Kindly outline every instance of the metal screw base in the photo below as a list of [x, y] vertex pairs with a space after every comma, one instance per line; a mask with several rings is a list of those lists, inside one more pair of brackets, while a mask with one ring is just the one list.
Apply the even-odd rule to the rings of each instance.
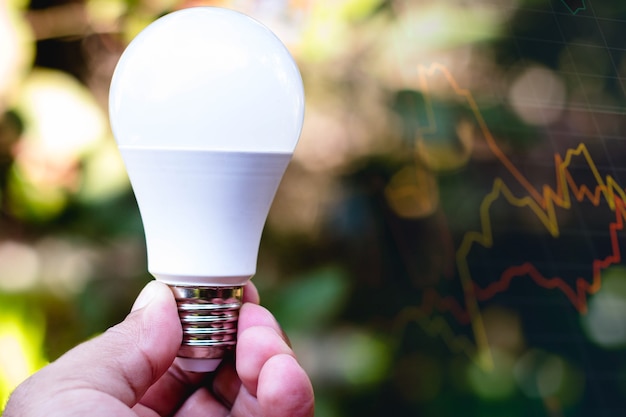
[[178, 356], [183, 358], [204, 359], [215, 359], [222, 358], [226, 352], [233, 349], [236, 343], [237, 323], [240, 309], [242, 302], [243, 286], [227, 287], [207, 287], [201, 286], [197, 287], [170, 285], [178, 306], [178, 310], [183, 330], [183, 338], [181, 346], [178, 352]]

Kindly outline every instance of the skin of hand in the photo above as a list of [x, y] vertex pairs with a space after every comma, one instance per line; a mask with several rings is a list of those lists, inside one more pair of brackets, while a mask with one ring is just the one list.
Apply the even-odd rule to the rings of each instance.
[[176, 364], [175, 357], [182, 338], [182, 332], [173, 295], [167, 286], [153, 280], [144, 289], [136, 300], [131, 312], [123, 322], [109, 329], [101, 335], [74, 348], [32, 376], [15, 389], [6, 406], [3, 417], [78, 416], [142, 416], [209, 417], [232, 416], [312, 417], [314, 398], [310, 379], [297, 362], [285, 336], [274, 317], [265, 309], [257, 304], [259, 300], [258, 293], [250, 282], [244, 289], [244, 303], [240, 312], [236, 353], [225, 359], [216, 372], [209, 374], [183, 372]]

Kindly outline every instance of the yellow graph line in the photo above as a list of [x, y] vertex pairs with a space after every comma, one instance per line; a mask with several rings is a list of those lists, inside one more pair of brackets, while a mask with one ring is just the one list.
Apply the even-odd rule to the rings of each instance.
[[[568, 210], [572, 205], [572, 198], [579, 202], [587, 198], [594, 206], [600, 206], [601, 196], [612, 212], [616, 211], [616, 198], [626, 202], [626, 194], [613, 177], [609, 175], [602, 177], [585, 144], [581, 143], [574, 149], [569, 149], [563, 159], [556, 153], [554, 158], [555, 162], [556, 191], [545, 183], [539, 192], [518, 169], [499, 147], [482, 115], [474, 98], [469, 90], [461, 88], [446, 66], [437, 63], [427, 66], [418, 66], [418, 79], [420, 88], [423, 93], [428, 125], [418, 131], [417, 140], [421, 140], [424, 134], [436, 133], [437, 128], [429, 86], [429, 79], [437, 73], [443, 75], [455, 94], [466, 101], [474, 116], [490, 150], [525, 191], [527, 195], [517, 196], [501, 178], [495, 178], [492, 189], [484, 198], [479, 207], [480, 231], [467, 231], [456, 253], [456, 262], [461, 284], [464, 292], [464, 300], [469, 314], [479, 356], [486, 359], [486, 367], [493, 368], [493, 361], [482, 317], [474, 291], [474, 284], [467, 260], [472, 247], [476, 244], [488, 249], [493, 247], [493, 235], [490, 208], [501, 197], [514, 208], [529, 208], [553, 238], [558, 238], [560, 233], [556, 211], [557, 207]], [[584, 185], [577, 185], [571, 176], [568, 169], [574, 157], [582, 157], [586, 162], [596, 183], [594, 192]], [[444, 319], [427, 321], [420, 317], [419, 322], [430, 334], [437, 333], [452, 346], [458, 346], [451, 337], [455, 334]], [[598, 290], [600, 286], [591, 286], [587, 289], [588, 295]], [[467, 340], [458, 343], [464, 347], [460, 350], [468, 352]]]
[[[459, 273], [460, 279], [464, 294], [464, 300], [470, 319], [472, 330], [476, 341], [476, 345], [478, 352], [478, 357], [483, 361], [482, 365], [487, 369], [493, 369], [494, 365], [493, 359], [481, 313], [474, 292], [474, 288], [469, 269], [466, 264], [460, 264], [457, 259], [457, 267], [468, 269], [463, 273]], [[429, 125], [427, 129], [420, 129], [420, 133], [425, 134], [437, 132], [437, 127], [434, 115], [433, 107], [429, 92], [428, 76], [433, 74], [437, 69], [441, 68], [447, 71], [444, 67], [438, 64], [434, 64], [429, 68], [418, 66], [418, 77], [421, 89], [424, 93], [427, 114]], [[448, 80], [456, 93], [466, 98], [471, 106], [472, 102], [478, 110], [478, 108], [469, 90], [461, 89], [448, 71]], [[443, 324], [439, 324], [440, 333], [444, 335]], [[453, 332], [445, 322], [446, 331]], [[479, 115], [481, 121], [483, 115]]]
[[460, 336], [455, 333], [444, 318], [440, 316], [436, 316], [431, 318], [418, 307], [411, 307], [403, 310], [397, 318], [395, 324], [398, 329], [405, 328], [406, 324], [410, 322], [416, 322], [429, 336], [440, 338], [453, 353], [464, 354], [470, 358], [474, 358], [476, 353], [476, 345], [466, 336]]

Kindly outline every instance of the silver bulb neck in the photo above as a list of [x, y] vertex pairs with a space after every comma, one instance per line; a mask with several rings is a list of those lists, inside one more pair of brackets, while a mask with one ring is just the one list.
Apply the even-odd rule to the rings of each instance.
[[236, 344], [237, 326], [240, 308], [242, 304], [243, 286], [225, 287], [189, 286], [169, 285], [176, 299], [183, 332], [183, 339], [177, 356], [182, 358], [199, 359], [220, 359], [229, 351], [233, 350]]

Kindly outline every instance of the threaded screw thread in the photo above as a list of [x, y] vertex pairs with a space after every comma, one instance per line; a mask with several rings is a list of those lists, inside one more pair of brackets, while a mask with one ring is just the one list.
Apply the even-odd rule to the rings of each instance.
[[178, 357], [191, 358], [207, 358], [214, 359], [223, 357], [226, 352], [233, 349], [236, 344], [237, 326], [239, 312], [242, 302], [243, 286], [228, 287], [182, 286], [170, 285], [176, 299], [179, 315], [183, 330], [183, 339], [178, 353]]

